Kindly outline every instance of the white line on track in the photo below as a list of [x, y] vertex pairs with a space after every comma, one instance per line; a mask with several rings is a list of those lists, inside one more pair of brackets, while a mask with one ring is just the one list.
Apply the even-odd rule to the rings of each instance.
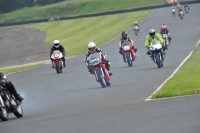
[[196, 45], [197, 47], [200, 43], [200, 38]]
[[192, 50], [189, 55], [185, 58], [175, 71], [173, 72], [171, 76], [166, 79], [157, 89], [153, 92], [151, 96], [148, 97], [145, 101], [151, 100], [152, 95], [159, 91], [169, 79], [173, 77], [175, 74], [180, 68], [189, 58], [192, 54], [193, 52]]

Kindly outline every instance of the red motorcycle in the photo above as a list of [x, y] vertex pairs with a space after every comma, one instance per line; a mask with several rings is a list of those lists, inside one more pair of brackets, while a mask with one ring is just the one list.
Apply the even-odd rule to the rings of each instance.
[[97, 82], [99, 82], [104, 89], [107, 85], [108, 86], [112, 85], [110, 83], [110, 77], [108, 72], [102, 60], [101, 54], [99, 53], [93, 53], [95, 54], [91, 54], [89, 57], [88, 62], [89, 60], [89, 65], [93, 72], [95, 76]]
[[139, 27], [138, 26], [134, 26], [134, 28], [133, 29], [136, 36], [139, 34]]
[[62, 52], [58, 51], [60, 50], [56, 50], [54, 51], [53, 52], [53, 53], [51, 57], [54, 61], [53, 60], [54, 66], [54, 67], [56, 70], [57, 74], [62, 73], [63, 63], [62, 59], [60, 59], [64, 57], [63, 56]]
[[136, 55], [131, 43], [128, 41], [126, 41], [122, 43], [122, 54], [124, 62], [127, 62], [129, 67], [133, 66], [133, 61], [137, 60], [136, 59]]

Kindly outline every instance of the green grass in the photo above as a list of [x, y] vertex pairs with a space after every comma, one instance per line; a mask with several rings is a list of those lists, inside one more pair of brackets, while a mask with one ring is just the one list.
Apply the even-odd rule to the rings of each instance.
[[170, 97], [179, 96], [196, 94], [200, 94], [200, 80], [199, 82], [200, 76], [200, 50], [195, 50], [192, 55], [186, 62], [172, 78], [167, 81], [165, 85], [161, 88], [162, 89], [152, 96], [153, 99], [158, 98]]
[[11, 68], [0, 69], [0, 73], [1, 72], [5, 74], [8, 74], [18, 72], [27, 70], [33, 68], [37, 67], [42, 65], [43, 64], [39, 64], [35, 65], [31, 65], [19, 67], [15, 67]]
[[[98, 46], [99, 46], [120, 35], [123, 30], [127, 30], [131, 28], [132, 27], [134, 22], [137, 21], [139, 22], [149, 15], [153, 11], [140, 11], [142, 12], [126, 13], [113, 15], [105, 16], [94, 17], [88, 18], [84, 18], [71, 20], [55, 22], [47, 23], [42, 23], [30, 25], [25, 26], [28, 28], [31, 28], [38, 29], [44, 32], [46, 32], [47, 36], [45, 40], [46, 43], [48, 43], [52, 44], [55, 39], [58, 39], [65, 48], [67, 52], [67, 56], [77, 55], [87, 51], [87, 44], [91, 41], [95, 42]], [[117, 43], [116, 46], [117, 48]]]
[[131, 8], [142, 7], [147, 6], [164, 4], [164, 0], [64, 0], [66, 1], [55, 4], [44, 6], [37, 6], [30, 8], [26, 8], [14, 11], [15, 12], [0, 15], [0, 23], [13, 22], [19, 22], [23, 21], [41, 19], [54, 17], [58, 16], [62, 17], [63, 16], [70, 16], [99, 12], [114, 10], [124, 9]]

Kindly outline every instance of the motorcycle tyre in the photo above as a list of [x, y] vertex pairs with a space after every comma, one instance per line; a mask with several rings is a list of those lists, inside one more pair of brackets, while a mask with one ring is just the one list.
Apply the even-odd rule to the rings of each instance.
[[60, 70], [58, 62], [55, 62], [56, 66], [55, 64], [55, 68], [58, 75], [60, 72]]
[[106, 87], [106, 83], [104, 78], [102, 78], [101, 70], [96, 70], [96, 74], [98, 78], [98, 80], [100, 83], [103, 89], [104, 88]]
[[[23, 110], [21, 105], [19, 104], [18, 106], [13, 113], [17, 118], [19, 118], [23, 116]], [[21, 111], [21, 113], [17, 110], [20, 109]]]
[[160, 68], [162, 67], [162, 61], [160, 60], [160, 56], [158, 52], [154, 54], [156, 55], [155, 56], [157, 67]]
[[131, 55], [130, 54], [126, 54], [126, 57], [128, 65], [130, 68], [132, 65], [132, 60], [130, 58]]
[[[8, 113], [6, 109], [0, 108], [0, 119], [3, 121], [7, 121], [8, 119]], [[5, 112], [5, 114], [3, 114], [2, 110], [6, 111]]]

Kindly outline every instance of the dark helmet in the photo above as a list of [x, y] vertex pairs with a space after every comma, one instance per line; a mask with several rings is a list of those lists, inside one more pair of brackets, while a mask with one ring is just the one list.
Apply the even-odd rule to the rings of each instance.
[[156, 36], [155, 35], [155, 30], [154, 29], [150, 29], [149, 31], [149, 35], [152, 37]]
[[121, 36], [122, 38], [126, 40], [128, 35], [127, 31], [122, 31]]
[[60, 45], [60, 44], [59, 40], [56, 40], [54, 41], [54, 45], [57, 49]]

